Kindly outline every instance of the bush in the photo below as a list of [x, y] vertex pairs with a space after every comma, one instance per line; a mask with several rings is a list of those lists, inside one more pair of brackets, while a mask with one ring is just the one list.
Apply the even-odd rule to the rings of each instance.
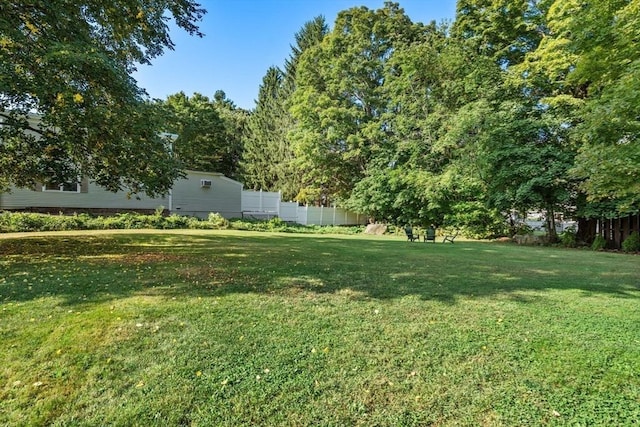
[[215, 228], [228, 228], [229, 226], [229, 221], [221, 215], [218, 213], [212, 213], [214, 212], [208, 214], [207, 221], [208, 223]]
[[606, 244], [606, 239], [602, 236], [598, 235], [594, 240], [591, 246], [591, 249], [595, 251], [603, 250], [605, 248]]
[[636, 252], [640, 251], [640, 234], [636, 231], [634, 231], [623, 241], [622, 246], [622, 250], [625, 252]]
[[525, 235], [532, 234], [534, 233], [534, 229], [526, 223], [522, 222], [513, 227], [513, 234], [516, 235]]
[[217, 229], [232, 228], [242, 230], [323, 234], [356, 234], [364, 231], [362, 226], [347, 227], [337, 226], [307, 226], [285, 222], [278, 218], [273, 218], [267, 221], [251, 220], [235, 220], [231, 222], [223, 217], [218, 213], [210, 213], [205, 221], [195, 217], [175, 215], [164, 216], [159, 208], [154, 214], [148, 215], [133, 213], [120, 213], [113, 216], [102, 216], [94, 217], [88, 214], [60, 215], [39, 214], [35, 213], [4, 212], [0, 213], [0, 232], [18, 232], [99, 229]]
[[577, 237], [576, 239], [577, 233], [575, 227], [568, 227], [560, 236], [560, 240], [561, 244], [565, 247], [571, 248], [576, 247], [577, 241]]
[[[171, 229], [181, 229], [190, 228], [189, 226], [191, 222], [192, 218], [184, 216], [173, 214], [167, 217], [161, 217], [162, 219], [158, 225], [154, 228]], [[195, 219], [196, 221], [200, 221], [196, 218]]]

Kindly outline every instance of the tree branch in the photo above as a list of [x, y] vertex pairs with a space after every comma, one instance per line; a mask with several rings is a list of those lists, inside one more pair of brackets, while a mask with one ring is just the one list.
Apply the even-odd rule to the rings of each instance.
[[25, 130], [29, 130], [43, 136], [44, 132], [41, 130], [33, 127], [28, 124], [28, 119], [26, 126], [22, 126], [19, 122], [9, 115], [3, 112], [0, 112], [0, 117], [9, 120], [0, 122], [0, 126], [9, 126], [14, 127], [21, 128]]

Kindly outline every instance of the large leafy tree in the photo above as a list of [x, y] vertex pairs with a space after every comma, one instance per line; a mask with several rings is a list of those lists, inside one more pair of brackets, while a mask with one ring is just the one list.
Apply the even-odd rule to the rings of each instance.
[[386, 130], [385, 144], [376, 151], [374, 160], [370, 161], [364, 178], [357, 183], [351, 195], [350, 203], [354, 208], [361, 209], [377, 218], [403, 223], [409, 222], [438, 223], [442, 220], [442, 198], [437, 196], [443, 188], [438, 181], [447, 162], [446, 155], [436, 149], [443, 124], [452, 111], [447, 103], [458, 95], [454, 93], [455, 82], [458, 78], [454, 56], [444, 52], [449, 50], [445, 29], [438, 30], [434, 25], [422, 29], [419, 41], [395, 50], [385, 65], [386, 79], [382, 90], [388, 103], [381, 117], [381, 122]]
[[[477, 160], [489, 206], [505, 212], [538, 209], [546, 212], [550, 237], [555, 238], [554, 220], [556, 212], [567, 212], [575, 202], [576, 185], [567, 175], [573, 165], [576, 152], [568, 137], [568, 131], [573, 120], [570, 109], [563, 103], [548, 103], [548, 97], [552, 90], [548, 82], [540, 79], [533, 84], [522, 84], [522, 64], [538, 47], [548, 30], [544, 20], [549, 2], [516, 0], [465, 0], [458, 3], [458, 12], [453, 34], [475, 64], [468, 76], [481, 75], [481, 64], [491, 61], [496, 69], [481, 79], [486, 83], [478, 102], [471, 102], [461, 107], [447, 139], [472, 142]], [[493, 80], [496, 88], [492, 90], [488, 84]]]
[[547, 230], [551, 240], [556, 240], [555, 221], [556, 213], [566, 213], [571, 211], [575, 205], [576, 185], [569, 176], [569, 170], [573, 165], [575, 150], [568, 138], [568, 131], [562, 122], [562, 115], [546, 108], [536, 108], [521, 102], [510, 101], [501, 104], [499, 110], [489, 115], [485, 125], [487, 129], [481, 144], [487, 160], [486, 178], [490, 204], [503, 211], [518, 211], [539, 210], [546, 213]]
[[573, 174], [582, 180], [581, 188], [592, 202], [601, 202], [614, 201], [619, 211], [637, 210], [640, 202], [640, 120], [640, 103], [638, 99], [640, 75], [640, 49], [637, 42], [640, 35], [640, 0], [604, 0], [599, 2], [551, 1], [546, 16], [548, 31], [537, 49], [527, 55], [526, 60], [517, 71], [532, 91], [544, 86], [548, 90], [545, 102], [551, 105], [561, 105], [571, 111], [572, 120], [567, 121], [574, 143], [579, 147]]
[[304, 171], [304, 187], [299, 195], [299, 199], [319, 203], [348, 198], [352, 189], [365, 175], [369, 163], [386, 144], [387, 127], [381, 121], [388, 104], [383, 91], [386, 63], [392, 54], [400, 45], [410, 43], [414, 37], [414, 25], [397, 4], [387, 2], [382, 9], [370, 10], [365, 7], [353, 8], [342, 12], [338, 15], [333, 30], [317, 45], [304, 52], [297, 66], [296, 88], [291, 109], [297, 125], [292, 135], [299, 168]]
[[170, 156], [169, 143], [160, 137], [163, 116], [153, 104], [145, 102], [145, 93], [130, 76], [136, 65], [148, 63], [167, 49], [173, 48], [168, 29], [168, 20], [173, 18], [176, 24], [191, 34], [200, 35], [196, 23], [206, 13], [194, 0], [118, 0], [114, 1], [94, 0], [83, 1], [73, 0], [13, 0], [0, 3], [0, 167], [0, 189], [10, 185], [29, 186], [38, 181], [66, 182], [87, 175], [108, 190], [126, 189], [132, 192], [165, 193], [180, 173], [177, 161]]
[[458, 0], [456, 7], [456, 17], [452, 30], [454, 37], [464, 41], [471, 50], [470, 54], [474, 56], [483, 56], [491, 58], [504, 68], [521, 62], [526, 54], [537, 47], [543, 34], [543, 11], [549, 0]]
[[190, 97], [180, 92], [167, 97], [166, 101], [162, 102], [167, 109], [170, 116], [167, 122], [167, 131], [179, 135], [173, 146], [173, 153], [181, 162], [184, 167], [188, 169], [206, 171], [217, 171], [221, 156], [220, 146], [225, 142], [221, 139], [223, 125], [219, 115], [209, 98], [196, 92]]

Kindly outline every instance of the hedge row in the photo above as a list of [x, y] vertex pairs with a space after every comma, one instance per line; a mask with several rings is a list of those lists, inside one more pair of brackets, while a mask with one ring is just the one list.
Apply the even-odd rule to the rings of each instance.
[[0, 232], [23, 232], [46, 231], [79, 230], [133, 229], [219, 229], [229, 227], [229, 222], [218, 214], [210, 214], [206, 220], [201, 220], [197, 218], [175, 215], [165, 216], [158, 214], [147, 215], [134, 213], [122, 213], [111, 216], [93, 216], [88, 214], [56, 215], [34, 213], [12, 212], [1, 212], [0, 217]]
[[207, 219], [175, 215], [164, 216], [159, 213], [149, 215], [134, 213], [122, 213], [111, 216], [93, 216], [88, 214], [56, 215], [5, 211], [0, 213], [0, 233], [17, 232], [80, 230], [137, 229], [231, 229], [258, 231], [270, 231], [304, 233], [356, 234], [363, 232], [363, 227], [359, 226], [351, 227], [309, 226], [287, 223], [278, 218], [274, 218], [268, 221], [240, 220], [242, 219], [228, 220], [216, 213], [210, 213]]

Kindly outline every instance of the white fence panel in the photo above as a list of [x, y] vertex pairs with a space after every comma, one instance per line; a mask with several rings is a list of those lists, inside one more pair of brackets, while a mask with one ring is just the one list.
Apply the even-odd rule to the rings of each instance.
[[249, 217], [262, 218], [266, 219], [277, 216], [285, 221], [295, 222], [304, 225], [345, 225], [366, 224], [366, 216], [348, 211], [344, 208], [332, 207], [299, 206], [294, 202], [282, 202], [280, 192], [269, 192], [244, 190], [242, 193], [242, 210], [243, 214]]
[[298, 204], [295, 202], [281, 202], [279, 209], [279, 216], [283, 221], [292, 222], [298, 222]]
[[278, 214], [280, 203], [280, 193], [276, 192], [250, 191], [246, 190], [242, 192], [242, 211], [247, 212], [262, 213], [264, 212]]
[[324, 207], [306, 206], [306, 218], [305, 225], [323, 225]]
[[308, 220], [308, 207], [306, 206], [298, 206], [296, 212], [297, 219], [296, 222], [303, 225], [309, 225]]

